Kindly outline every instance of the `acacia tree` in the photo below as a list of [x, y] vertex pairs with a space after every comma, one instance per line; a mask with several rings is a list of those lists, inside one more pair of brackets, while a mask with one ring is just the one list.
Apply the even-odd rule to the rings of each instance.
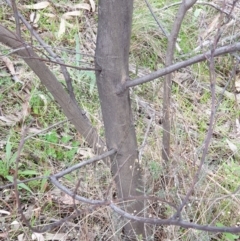
[[[224, 228], [203, 226], [182, 221], [181, 216], [181, 211], [187, 203], [197, 181], [203, 163], [205, 159], [212, 132], [214, 109], [214, 98], [212, 108], [212, 116], [200, 167], [196, 173], [192, 186], [180, 205], [176, 208], [176, 212], [172, 218], [164, 220], [141, 217], [144, 209], [144, 200], [151, 197], [144, 197], [143, 188], [142, 172], [138, 157], [138, 149], [129, 93], [129, 88], [152, 80], [162, 76], [166, 76], [164, 84], [164, 98], [163, 111], [164, 115], [163, 126], [163, 148], [162, 157], [164, 161], [168, 161], [170, 156], [170, 119], [171, 73], [179, 69], [207, 59], [212, 64], [215, 56], [233, 52], [240, 50], [240, 43], [217, 48], [217, 40], [209, 52], [197, 55], [185, 61], [173, 64], [174, 51], [178, 34], [184, 17], [188, 9], [192, 7], [196, 0], [183, 0], [180, 6], [170, 34], [168, 38], [168, 46], [166, 56], [166, 67], [141, 78], [130, 80], [129, 75], [129, 53], [133, 7], [133, 0], [123, 0], [119, 1], [99, 0], [98, 5], [98, 22], [97, 43], [94, 69], [87, 68], [96, 72], [98, 90], [104, 124], [106, 144], [99, 136], [82, 109], [78, 106], [73, 93], [70, 77], [64, 64], [47, 46], [18, 11], [14, 0], [12, 2], [16, 23], [16, 34], [11, 32], [4, 26], [0, 26], [0, 42], [14, 49], [14, 53], [19, 54], [47, 88], [61, 107], [68, 119], [73, 123], [77, 130], [94, 149], [96, 155], [108, 150], [105, 154], [54, 175], [49, 178], [59, 188], [78, 200], [95, 205], [107, 205], [120, 215], [131, 220], [125, 225], [124, 230], [126, 240], [136, 240], [140, 237], [148, 236], [144, 227], [144, 223], [163, 225], [178, 225], [183, 227], [216, 232], [220, 231], [231, 232], [239, 232], [240, 228]], [[115, 205], [113, 200], [91, 201], [78, 196], [61, 185], [57, 179], [77, 168], [98, 160], [110, 156], [112, 173], [117, 186], [117, 199], [124, 201], [120, 208]], [[68, 94], [63, 88], [51, 71], [47, 68], [43, 61], [35, 52], [32, 46], [28, 44], [21, 38], [20, 18], [35, 37], [55, 60], [55, 62], [60, 64], [68, 87]], [[25, 223], [27, 221], [22, 214]], [[15, 186], [17, 191], [16, 177]]]

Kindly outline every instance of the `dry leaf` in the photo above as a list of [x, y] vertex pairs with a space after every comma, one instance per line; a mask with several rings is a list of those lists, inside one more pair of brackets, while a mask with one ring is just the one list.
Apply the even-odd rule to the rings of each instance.
[[16, 74], [14, 66], [12, 62], [8, 57], [4, 56], [1, 57], [6, 66], [11, 74], [14, 75]]
[[22, 108], [22, 118], [24, 118], [24, 119], [28, 116], [29, 116], [31, 108], [30, 109], [29, 98], [27, 101], [23, 103]]
[[79, 148], [77, 152], [80, 156], [81, 154], [81, 159], [88, 159], [94, 157], [94, 153], [92, 152], [91, 148]]
[[96, 8], [94, 0], [90, 0], [91, 8], [92, 8], [92, 12], [95, 12]]
[[[0, 126], [10, 126], [14, 125], [24, 119], [28, 116], [29, 116], [30, 112], [30, 106], [29, 102], [30, 94], [28, 97], [27, 95], [25, 101], [22, 105], [22, 110], [13, 114], [6, 116], [0, 116], [0, 122]], [[5, 122], [5, 124], [1, 123], [3, 122]]]
[[18, 119], [13, 116], [6, 117], [4, 116], [0, 116], [0, 126], [11, 126], [15, 124], [18, 120]]
[[237, 146], [227, 139], [226, 138], [226, 142], [227, 142], [229, 147], [231, 151], [235, 154], [238, 150]]
[[60, 201], [65, 204], [69, 205], [73, 205], [75, 202], [75, 204], [79, 204], [80, 202], [77, 200], [73, 201], [75, 200], [70, 196], [65, 193], [63, 193], [61, 197], [57, 199]]
[[28, 129], [29, 134], [30, 133], [37, 134], [42, 132], [43, 131], [39, 129], [34, 127], [32, 127]]
[[55, 14], [49, 13], [43, 13], [44, 16], [51, 18], [55, 18], [57, 16]]
[[236, 130], [237, 134], [236, 132], [237, 137], [240, 137], [240, 124], [238, 119], [236, 119], [236, 126], [237, 132]]
[[220, 17], [221, 15], [220, 13], [216, 15], [216, 16], [208, 27], [206, 31], [203, 33], [201, 37], [203, 38], [201, 39], [205, 39], [206, 38], [208, 34], [213, 33], [211, 32], [217, 29], [217, 25], [219, 24]]
[[29, 220], [33, 217], [33, 210], [34, 206], [33, 205], [29, 205], [24, 213], [24, 215], [28, 221]]
[[0, 211], [1, 214], [10, 215], [11, 213], [9, 211], [1, 210]]
[[85, 9], [89, 11], [90, 11], [91, 7], [89, 4], [83, 3], [79, 3], [81, 4], [76, 4], [71, 7], [70, 5], [71, 9]]
[[50, 4], [48, 1], [42, 1], [44, 2], [40, 2], [35, 4], [27, 5], [23, 5], [23, 8], [30, 9], [38, 10], [47, 8]]
[[16, 220], [14, 220], [11, 224], [12, 231], [13, 230], [18, 230], [20, 226], [20, 223]]
[[39, 21], [40, 17], [40, 14], [35, 12], [31, 12], [30, 17], [30, 22], [34, 24], [35, 24]]
[[237, 92], [240, 92], [240, 78], [237, 74], [235, 81], [235, 87]]
[[2, 232], [4, 233], [0, 232], [0, 238], [7, 238], [8, 237], [8, 233], [6, 232]]
[[74, 16], [81, 16], [81, 12], [79, 11], [72, 11], [70, 12], [64, 13], [62, 16], [62, 18], [67, 19], [69, 19], [73, 17]]
[[25, 241], [24, 237], [25, 235], [24, 234], [20, 234], [19, 236], [18, 234], [18, 241]]
[[65, 33], [66, 27], [65, 20], [66, 19], [62, 18], [61, 19], [59, 30], [57, 36], [59, 38]]
[[1, 57], [6, 66], [11, 74], [15, 82], [19, 82], [23, 84], [23, 82], [19, 80], [19, 79], [16, 74], [14, 66], [12, 62], [8, 57], [4, 56]]
[[69, 23], [70, 22], [65, 21], [66, 26], [72, 28], [74, 28], [74, 25]]
[[53, 240], [66, 241], [67, 239], [67, 235], [64, 233], [55, 233], [57, 234], [46, 233], [45, 236], [45, 240]]
[[33, 233], [32, 236], [32, 240], [43, 241], [45, 240], [43, 235], [40, 233]]

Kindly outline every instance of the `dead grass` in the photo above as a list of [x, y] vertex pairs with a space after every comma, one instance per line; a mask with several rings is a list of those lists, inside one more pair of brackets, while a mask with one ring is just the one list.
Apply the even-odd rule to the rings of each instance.
[[[198, 64], [173, 74], [172, 125], [171, 163], [162, 163], [161, 156], [162, 113], [161, 109], [162, 99], [162, 79], [131, 89], [137, 135], [140, 148], [140, 156], [145, 178], [145, 190], [175, 204], [179, 204], [190, 187], [201, 157], [203, 143], [208, 126], [210, 110], [209, 74], [206, 64]], [[214, 133], [208, 156], [190, 202], [183, 211], [183, 219], [201, 224], [235, 226], [239, 224], [239, 193], [234, 193], [239, 185], [239, 125], [236, 121], [239, 117], [239, 109], [238, 94], [234, 92], [238, 77], [227, 87], [228, 95], [224, 94], [217, 112]], [[0, 157], [4, 160], [6, 153], [6, 144], [9, 137], [15, 152], [19, 142], [21, 126], [31, 118], [35, 118], [32, 134], [64, 119], [63, 115], [51, 97], [22, 62], [15, 58], [10, 58], [22, 83], [13, 82], [4, 62], [1, 62], [0, 91], [0, 115], [6, 119], [0, 123]], [[56, 172], [91, 156], [91, 151], [68, 122], [31, 139], [26, 144], [21, 159], [20, 170], [33, 170], [40, 175], [45, 175], [47, 170], [51, 173]], [[132, 76], [140, 76], [163, 65], [166, 45], [166, 39], [158, 28], [143, 2], [135, 1], [135, 8], [131, 52], [131, 62]], [[53, 43], [54, 50], [69, 64], [76, 64], [76, 44], [74, 40], [75, 33], [79, 32], [81, 61], [93, 63], [96, 34], [96, 13], [88, 14], [85, 10], [83, 15], [79, 17], [76, 29], [68, 29], [63, 38], [57, 39], [56, 34], [59, 28], [59, 18], [50, 26], [46, 17], [41, 20], [37, 29], [47, 41]], [[44, 235], [58, 235], [56, 239], [63, 237], [67, 240], [122, 240], [119, 233], [123, 220], [113, 215], [108, 208], [100, 207], [87, 213], [88, 205], [76, 203], [82, 213], [79, 218], [72, 220], [58, 229], [52, 231]], [[52, 222], [67, 216], [74, 211], [72, 199], [55, 189], [48, 183], [41, 180], [28, 183], [31, 193], [21, 188], [21, 198], [25, 213], [34, 225]], [[207, 6], [197, 5], [187, 17], [188, 22], [192, 17], [192, 13], [200, 12], [193, 25], [183, 26], [178, 43], [182, 51], [177, 53], [177, 59], [184, 59], [187, 53], [205, 41], [213, 38], [218, 21], [217, 11]], [[63, 179], [62, 183], [73, 190], [78, 177], [81, 176], [80, 194], [88, 198], [98, 199], [102, 198], [112, 180], [110, 170], [102, 163], [95, 166], [89, 166]], [[1, 218], [5, 224], [0, 231], [1, 236], [6, 234], [6, 240], [16, 240], [22, 234], [28, 235], [24, 240], [31, 240], [31, 233], [19, 220], [16, 210], [14, 191], [8, 187], [0, 193], [0, 202]], [[103, 133], [99, 105], [93, 78], [86, 73], [82, 74], [72, 71], [77, 98], [101, 133]], [[225, 235], [206, 233], [194, 230], [187, 230], [177, 227], [151, 227], [155, 233], [155, 240], [228, 240]], [[221, 98], [221, 92], [226, 84], [234, 62], [230, 56], [216, 58], [217, 84], [220, 89], [216, 97]], [[160, 11], [165, 5], [152, 1], [154, 11], [169, 31], [177, 6]], [[173, 210], [165, 203], [149, 202], [148, 213], [154, 217], [167, 218], [173, 214]], [[223, 32], [223, 37], [237, 35], [239, 22], [237, 21], [228, 25]], [[9, 15], [2, 11], [1, 16], [11, 29], [15, 27], [9, 20]], [[49, 63], [50, 68], [62, 79], [58, 66]], [[57, 7], [56, 11], [61, 14], [70, 9]], [[0, 177], [0, 185], [4, 185], [7, 181], [5, 177]], [[14, 165], [8, 171], [11, 176], [14, 171]], [[114, 228], [116, 222], [120, 222], [119, 229]], [[235, 16], [239, 16], [239, 9], [236, 7]], [[110, 194], [114, 196], [114, 185]], [[28, 16], [30, 12], [25, 10], [24, 14]], [[22, 176], [22, 180], [32, 175]], [[238, 148], [236, 152], [232, 152], [234, 147]], [[0, 51], [6, 51], [2, 45]], [[72, 52], [66, 52], [69, 47]], [[161, 188], [165, 184], [165, 191]], [[64, 142], [66, 135], [68, 140]]]

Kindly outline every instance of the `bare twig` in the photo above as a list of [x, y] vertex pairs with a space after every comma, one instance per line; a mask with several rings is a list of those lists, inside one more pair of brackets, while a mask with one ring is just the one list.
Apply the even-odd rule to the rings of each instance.
[[[172, 77], [170, 73], [165, 76], [164, 85], [163, 90], [164, 88], [163, 97], [163, 134], [162, 141], [163, 145], [162, 150], [162, 157], [164, 161], [168, 161], [169, 160], [170, 150], [170, 132], [171, 126], [170, 113], [171, 95], [172, 81]], [[176, 43], [177, 37], [179, 33], [182, 22], [188, 9], [192, 7], [197, 0], [183, 0], [181, 4], [177, 13], [175, 21], [174, 21], [172, 30], [168, 39], [168, 43], [166, 55], [166, 66], [170, 66], [173, 62], [174, 54]]]
[[25, 142], [24, 139], [25, 136], [27, 132], [28, 128], [29, 127], [23, 127], [21, 135], [21, 138], [20, 143], [18, 147], [17, 154], [15, 162], [15, 169], [13, 181], [14, 185], [15, 192], [16, 198], [16, 200], [18, 211], [19, 212], [23, 211], [21, 209], [21, 205], [19, 196], [17, 180], [18, 174], [18, 168], [20, 156], [22, 150]]
[[[32, 181], [44, 179], [48, 179], [50, 177], [48, 176], [38, 176], [40, 177], [35, 177], [27, 179], [20, 181], [18, 179], [17, 183], [16, 181], [17, 185], [24, 183], [26, 183]], [[2, 190], [6, 188], [8, 188], [14, 186], [14, 183], [10, 183], [3, 186], [0, 186], [0, 190]]]
[[76, 195], [76, 191], [73, 192], [71, 191], [60, 183], [57, 179], [58, 179], [69, 173], [81, 168], [82, 167], [100, 160], [110, 156], [116, 153], [116, 150], [113, 149], [104, 153], [101, 155], [94, 157], [90, 159], [77, 164], [62, 171], [49, 177], [49, 180], [56, 186], [65, 193], [77, 200], [86, 203], [94, 205], [102, 205], [107, 201], [103, 200], [93, 200], [89, 199]]
[[[217, 27], [218, 30], [216, 35], [214, 39], [214, 43], [212, 46], [211, 54], [208, 60], [209, 62], [210, 85], [211, 93], [211, 111], [209, 125], [208, 131], [205, 138], [204, 143], [203, 151], [201, 159], [200, 164], [194, 177], [192, 184], [190, 188], [178, 209], [176, 213], [177, 214], [174, 214], [173, 218], [177, 219], [181, 219], [181, 212], [186, 204], [187, 204], [189, 199], [193, 192], [196, 184], [199, 178], [200, 173], [202, 169], [204, 162], [206, 159], [213, 132], [215, 118], [216, 108], [216, 98], [215, 94], [216, 78], [215, 70], [214, 53], [216, 49], [219, 38], [220, 40], [222, 30], [220, 24], [221, 26], [221, 20], [220, 20]], [[221, 15], [221, 19], [224, 17], [222, 13]]]
[[[230, 15], [228, 14], [230, 13], [225, 10], [220, 8], [220, 7], [213, 3], [200, 1], [197, 1], [196, 4], [201, 5], [207, 5], [212, 7], [219, 11], [225, 13], [223, 14]], [[177, 3], [173, 3], [164, 7], [160, 9], [162, 11], [174, 6], [180, 5], [182, 2], [175, 2]]]
[[63, 177], [63, 176], [80, 168], [85, 165], [93, 163], [102, 159], [106, 159], [105, 158], [112, 155], [116, 153], [116, 150], [112, 149], [112, 150], [105, 152], [102, 154], [97, 156], [90, 159], [77, 164], [62, 171], [50, 177], [50, 179], [53, 177], [58, 179], [59, 178]]
[[169, 34], [162, 25], [156, 16], [149, 2], [147, 1], [149, 0], [145, 0], [145, 2], [154, 19], [165, 36], [168, 38]]
[[147, 140], [150, 130], [152, 123], [154, 119], [154, 114], [152, 115], [150, 115], [150, 119], [148, 123], [147, 128], [144, 135], [144, 138], [141, 145], [138, 149], [139, 149], [139, 157], [140, 163], [142, 159], [142, 155], [145, 145], [146, 147], [147, 141]]
[[[66, 63], [61, 63], [61, 66], [68, 67], [79, 70], [92, 71], [99, 71], [101, 70], [97, 68], [87, 67], [81, 67], [72, 65], [64, 64]], [[48, 59], [40, 58], [41, 57], [36, 58], [32, 57], [25, 57], [26, 60], [26, 58], [31, 59], [38, 59], [40, 61], [52, 63], [59, 64], [59, 62]]]
[[[149, 2], [147, 1], [149, 0], [145, 0], [145, 2], [154, 19], [161, 30], [167, 39], [168, 37], [169, 39], [169, 33], [163, 26], [158, 19], [153, 10]], [[181, 52], [181, 49], [178, 43], [176, 41], [176, 48], [178, 52]]]
[[51, 125], [48, 127], [44, 129], [39, 131], [40, 132], [35, 133], [24, 138], [25, 141], [28, 139], [38, 135], [45, 132], [50, 130], [51, 129], [55, 127], [63, 124], [68, 121], [70, 120], [64, 120], [59, 122], [58, 122], [52, 125]]
[[[197, 55], [184, 61], [176, 63], [164, 68], [151, 73], [142, 77], [132, 80], [127, 81], [125, 85], [121, 87], [123, 88], [118, 90], [118, 94], [122, 93], [122, 90], [123, 92], [125, 88], [131, 87], [145, 83], [166, 75], [180, 69], [194, 64], [199, 62], [204, 61], [209, 58], [210, 55], [211, 57], [211, 51], [207, 51], [206, 53]], [[232, 53], [240, 50], [240, 43], [235, 43], [235, 44], [223, 46], [216, 49], [214, 53], [214, 57], [215, 57], [229, 53]]]
[[15, 0], [11, 0], [12, 7], [14, 15], [16, 27], [16, 33], [20, 40], [21, 38], [22, 40], [21, 36], [21, 32], [20, 23], [18, 11], [16, 4], [16, 1]]
[[[192, 56], [192, 55], [197, 53], [201, 51], [200, 50], [204, 47], [208, 47], [212, 45], [213, 43], [214, 42], [210, 40], [206, 40], [197, 47], [189, 53], [182, 55], [181, 54], [181, 58], [187, 57], [188, 56]], [[221, 39], [218, 44], [219, 47], [230, 42], [232, 42], [240, 37], [240, 33], [236, 33], [235, 35], [228, 36]]]
[[118, 207], [112, 202], [109, 206], [117, 213], [123, 217], [127, 218], [128, 219], [136, 221], [150, 224], [155, 225], [170, 225], [179, 226], [185, 228], [190, 228], [198, 230], [207, 231], [215, 233], [219, 232], [238, 233], [240, 232], [240, 227], [218, 227], [206, 225], [201, 225], [184, 221], [173, 219], [169, 219], [149, 218], [145, 218], [138, 216], [133, 215], [126, 212]]

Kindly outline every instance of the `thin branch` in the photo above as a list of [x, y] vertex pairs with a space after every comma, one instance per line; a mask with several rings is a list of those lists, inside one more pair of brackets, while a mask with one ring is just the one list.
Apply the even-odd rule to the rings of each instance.
[[[117, 93], [117, 94], [121, 94], [126, 88], [131, 87], [145, 83], [153, 80], [166, 75], [182, 68], [204, 61], [211, 56], [211, 51], [207, 51], [206, 53], [202, 54], [200, 54], [184, 61], [176, 63], [164, 68], [151, 73], [142, 77], [132, 80], [128, 80], [125, 85], [121, 87]], [[214, 53], [214, 57], [215, 57], [226, 54], [235, 52], [240, 50], [240, 43], [235, 43], [235, 44], [223, 46], [216, 49]]]
[[49, 177], [49, 179], [53, 185], [54, 184], [57, 187], [62, 191], [70, 196], [76, 200], [89, 204], [94, 205], [102, 205], [106, 204], [107, 201], [105, 200], [96, 200], [88, 199], [84, 197], [77, 195], [76, 194], [76, 190], [73, 192], [66, 187], [61, 184], [57, 179], [58, 179], [69, 173], [70, 173], [84, 166], [95, 162], [105, 158], [116, 153], [116, 150], [113, 149], [113, 150], [108, 151], [101, 155], [82, 162], [64, 170], [60, 172]]
[[214, 63], [214, 59], [213, 55], [214, 51], [213, 49], [212, 55], [210, 61], [210, 76], [211, 96], [211, 112], [209, 126], [208, 131], [206, 137], [204, 141], [204, 146], [203, 153], [202, 155], [200, 164], [196, 173], [194, 177], [193, 182], [182, 203], [179, 207], [177, 212], [176, 213], [173, 217], [174, 218], [180, 218], [181, 211], [188, 202], [189, 198], [192, 194], [194, 190], [194, 188], [199, 178], [200, 173], [201, 171], [208, 152], [209, 147], [212, 136], [214, 123], [216, 110], [215, 103], [215, 76]]
[[[200, 50], [204, 48], [204, 47], [208, 47], [212, 45], [213, 43], [214, 42], [210, 40], [206, 40], [197, 47], [190, 52], [186, 54], [181, 55], [181, 58], [184, 58], [192, 56], [194, 54], [201, 52]], [[224, 45], [229, 44], [230, 41], [232, 44], [232, 42], [240, 37], [240, 33], [236, 33], [235, 35], [225, 37], [221, 39], [220, 40], [218, 44], [219, 47], [224, 46], [222, 45], [226, 44]]]
[[147, 1], [149, 0], [145, 0], [145, 2], [154, 19], [161, 30], [166, 37], [168, 38], [169, 34], [164, 28], [157, 18], [149, 2]]
[[[165, 76], [163, 91], [164, 89], [163, 96], [163, 134], [162, 141], [163, 145], [162, 150], [162, 157], [164, 161], [169, 161], [170, 151], [170, 133], [171, 125], [170, 114], [171, 96], [172, 82], [172, 78], [171, 73], [170, 73]], [[191, 8], [197, 0], [183, 0], [176, 15], [175, 21], [174, 21], [172, 30], [169, 36], [168, 40], [168, 44], [166, 54], [166, 66], [172, 65], [173, 61], [174, 55], [177, 38], [178, 35], [182, 24], [182, 22], [189, 8]]]
[[[100, 69], [99, 68], [85, 67], [81, 67], [72, 65], [64, 64], [66, 63], [61, 63], [61, 66], [73, 68], [78, 70], [93, 71], [100, 71]], [[54, 61], [49, 59], [39, 58], [40, 57], [36, 58], [32, 57], [26, 57], [29, 59], [38, 59], [40, 61], [52, 63], [59, 64], [59, 62], [58, 61]]]
[[112, 150], [105, 152], [102, 154], [85, 161], [81, 161], [83, 162], [77, 164], [62, 171], [58, 173], [51, 176], [50, 175], [50, 180], [53, 177], [58, 179], [59, 178], [63, 177], [63, 176], [80, 168], [85, 165], [90, 164], [110, 156], [116, 153], [116, 151], [117, 150], [113, 149]]
[[15, 192], [16, 200], [18, 211], [22, 215], [21, 205], [19, 196], [17, 180], [18, 174], [18, 168], [20, 156], [21, 153], [25, 142], [24, 139], [25, 136], [27, 132], [28, 128], [29, 127], [23, 127], [21, 135], [21, 139], [18, 147], [17, 154], [15, 162], [15, 170], [13, 180]]
[[[149, 0], [145, 0], [145, 2], [149, 10], [157, 24], [167, 39], [168, 37], [169, 39], [169, 33], [163, 26], [158, 19], [151, 6], [149, 2], [147, 1]], [[176, 48], [178, 52], [181, 52], [181, 49], [178, 43], [176, 41]]]
[[173, 219], [169, 219], [149, 218], [144, 218], [139, 216], [135, 216], [126, 212], [118, 207], [112, 202], [109, 206], [111, 207], [113, 211], [114, 211], [123, 217], [127, 218], [128, 219], [136, 221], [150, 224], [155, 225], [170, 225], [179, 226], [183, 228], [190, 228], [198, 230], [207, 231], [215, 233], [219, 232], [238, 233], [240, 232], [240, 227], [218, 227], [206, 225], [201, 225], [184, 221]]
[[[15, 183], [18, 185], [23, 183], [27, 183], [31, 181], [39, 180], [43, 179], [47, 179], [50, 177], [48, 176], [38, 176], [40, 177], [35, 177], [27, 179], [20, 181], [19, 180]], [[14, 186], [14, 183], [10, 183], [3, 186], [0, 186], [0, 190], [2, 190], [6, 188]]]
[[[218, 24], [217, 29], [218, 30], [216, 36], [215, 35], [213, 46], [212, 44], [211, 54], [208, 60], [209, 62], [210, 85], [211, 95], [211, 111], [209, 125], [208, 131], [205, 138], [203, 151], [201, 159], [200, 164], [196, 173], [194, 177], [193, 182], [190, 188], [181, 204], [178, 208], [178, 210], [174, 216], [172, 217], [181, 219], [181, 212], [186, 204], [188, 203], [189, 199], [193, 192], [196, 184], [199, 178], [200, 173], [202, 169], [204, 162], [206, 159], [212, 137], [214, 125], [216, 110], [216, 98], [215, 94], [216, 90], [216, 75], [215, 70], [214, 53], [216, 49], [217, 45], [218, 42], [221, 36], [222, 29], [221, 27], [221, 23], [224, 16], [225, 15], [221, 14], [221, 18]], [[234, 8], [234, 5], [231, 7]]]
[[21, 32], [20, 23], [18, 11], [16, 4], [16, 1], [15, 0], [11, 0], [11, 3], [14, 15], [16, 27], [16, 33], [20, 40], [21, 38], [22, 40], [21, 36]]
[[107, 201], [105, 200], [96, 200], [90, 199], [77, 195], [76, 194], [76, 193], [72, 191], [68, 188], [63, 185], [53, 176], [52, 176], [49, 178], [52, 184], [53, 184], [62, 191], [71, 197], [78, 201], [92, 205], [106, 205]]
[[150, 131], [151, 129], [152, 123], [155, 118], [155, 114], [151, 114], [153, 115], [150, 115], [150, 119], [147, 126], [146, 131], [145, 131], [143, 140], [141, 146], [138, 148], [139, 152], [139, 159], [141, 162], [142, 158], [142, 154], [145, 147], [147, 143], [147, 139]]
[[8, 53], [4, 54], [0, 54], [0, 57], [5, 56], [7, 56], [15, 53], [21, 50], [24, 50], [28, 48], [32, 48], [29, 46], [26, 46], [22, 47], [14, 49], [8, 50]]
[[[207, 5], [212, 7], [219, 11], [225, 13], [223, 14], [229, 15], [229, 12], [225, 11], [225, 10], [220, 8], [215, 4], [209, 2], [197, 1], [196, 4], [199, 5]], [[180, 5], [182, 2], [178, 2], [171, 4], [160, 9], [160, 11], [162, 11], [174, 6]]]
[[[71, 54], [81, 54], [83, 56], [94, 58], [95, 56], [90, 54], [86, 54], [81, 52], [76, 51], [76, 50], [69, 47], [70, 48], [58, 46], [49, 46], [44, 48], [49, 48], [59, 50], [63, 52], [63, 51]], [[41, 45], [35, 45], [36, 48], [43, 48], [43, 46]], [[83, 61], [77, 61], [81, 63], [82, 62], [87, 63]]]
[[63, 124], [69, 121], [68, 119], [61, 121], [49, 126], [50, 127], [44, 128], [46, 129], [41, 130], [38, 132], [33, 134], [26, 137], [25, 138], [24, 140], [26, 141], [27, 140], [30, 138], [31, 138], [45, 132], [50, 130], [51, 129], [55, 127]]

